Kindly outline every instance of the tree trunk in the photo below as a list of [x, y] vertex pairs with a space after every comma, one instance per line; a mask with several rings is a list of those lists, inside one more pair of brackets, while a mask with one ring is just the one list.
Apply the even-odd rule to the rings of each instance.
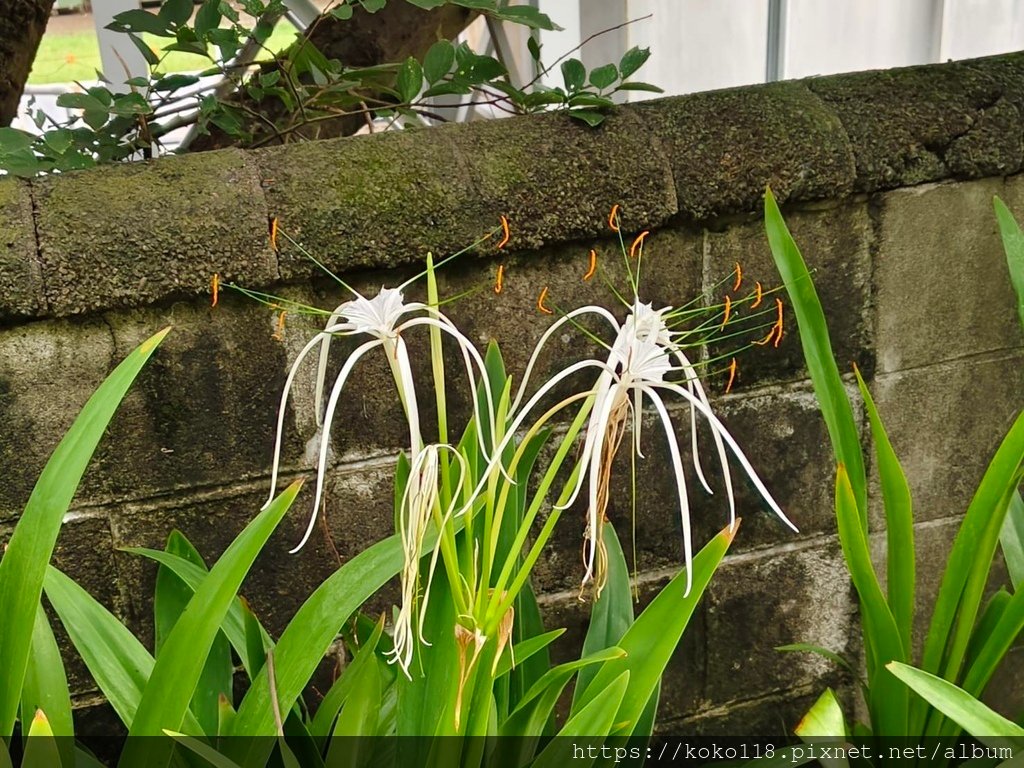
[[[479, 15], [478, 11], [455, 5], [447, 5], [427, 11], [403, 0], [392, 0], [381, 10], [372, 14], [357, 6], [351, 19], [342, 21], [330, 16], [321, 17], [311, 27], [308, 38], [327, 59], [336, 59], [351, 67], [369, 67], [387, 63], [401, 62], [410, 56], [421, 60], [433, 43], [440, 39], [453, 39]], [[296, 138], [326, 138], [353, 134], [367, 122], [361, 115], [320, 122], [305, 131], [296, 131]], [[211, 126], [209, 135], [197, 137], [189, 147], [190, 151], [201, 151], [234, 145], [236, 140]], [[252, 102], [246, 94], [236, 94], [236, 98], [251, 109], [264, 111], [268, 118], [275, 121], [282, 116], [265, 111], [280, 105], [275, 102], [259, 104]], [[250, 126], [256, 142], [268, 141], [266, 126], [254, 119]]]
[[18, 105], [42, 36], [55, 0], [0, 0], [0, 126], [8, 126], [17, 114]]

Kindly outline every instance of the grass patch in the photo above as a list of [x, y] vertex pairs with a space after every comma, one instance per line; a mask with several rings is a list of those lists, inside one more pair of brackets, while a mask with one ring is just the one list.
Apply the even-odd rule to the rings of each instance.
[[[96, 72], [101, 66], [99, 47], [96, 36], [91, 30], [77, 33], [53, 35], [44, 34], [28, 80], [31, 85], [97, 80]], [[201, 70], [210, 66], [210, 62], [202, 57], [187, 53], [171, 52], [164, 61], [162, 70], [168, 72], [184, 72]], [[266, 45], [272, 50], [281, 50], [293, 42], [299, 32], [289, 23], [279, 22]], [[157, 52], [171, 41], [144, 34], [144, 40]], [[125, 36], [124, 45], [126, 49], [134, 49], [132, 44]], [[111, 80], [119, 79], [112, 75]]]

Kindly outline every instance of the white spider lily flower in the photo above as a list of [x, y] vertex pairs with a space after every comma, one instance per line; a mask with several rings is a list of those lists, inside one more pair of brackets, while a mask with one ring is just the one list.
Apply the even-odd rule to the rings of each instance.
[[[267, 504], [274, 498], [279, 470], [286, 404], [300, 365], [315, 347], [320, 347], [315, 396], [320, 445], [317, 467], [317, 480], [313, 509], [308, 526], [300, 542], [291, 552], [297, 552], [304, 546], [313, 532], [324, 488], [328, 457], [330, 428], [345, 384], [358, 361], [374, 348], [381, 347], [391, 368], [399, 398], [404, 410], [409, 429], [410, 460], [415, 462], [423, 449], [417, 401], [408, 349], [402, 335], [405, 330], [424, 325], [436, 328], [454, 340], [460, 349], [473, 400], [478, 403], [477, 380], [482, 380], [493, 435], [493, 401], [483, 359], [471, 342], [436, 308], [420, 302], [405, 302], [401, 289], [383, 288], [370, 300], [354, 291], [356, 297], [339, 305], [331, 314], [324, 329], [306, 344], [295, 359], [287, 377], [279, 406], [270, 491]], [[371, 337], [349, 354], [333, 384], [324, 408], [324, 395], [330, 342], [334, 336], [361, 336]], [[484, 443], [481, 429], [478, 440], [485, 455], [491, 455]]]
[[413, 461], [401, 501], [398, 516], [400, 537], [404, 555], [404, 565], [401, 575], [401, 606], [395, 620], [393, 636], [394, 642], [389, 661], [400, 666], [407, 677], [411, 679], [409, 670], [417, 639], [426, 646], [430, 644], [423, 635], [423, 626], [427, 609], [432, 581], [441, 547], [434, 548], [420, 602], [420, 563], [424, 553], [424, 539], [432, 518], [439, 519], [438, 532], [450, 519], [458, 503], [454, 500], [439, 518], [434, 516], [439, 504], [439, 456], [442, 451], [448, 451], [460, 465], [460, 476], [452, 498], [458, 499], [467, 469], [463, 456], [451, 446], [430, 444], [424, 447]]
[[[686, 479], [674, 427], [662, 397], [663, 392], [679, 395], [689, 403], [693, 419], [698, 412], [709, 424], [718, 451], [729, 500], [731, 525], [735, 520], [735, 502], [725, 449], [727, 445], [760, 494], [779, 518], [795, 531], [796, 527], [786, 516], [763, 483], [737, 443], [711, 409], [694, 367], [686, 358], [664, 320], [673, 308], [655, 309], [636, 300], [630, 313], [620, 326], [603, 370], [593, 390], [594, 400], [587, 427], [577, 484], [565, 505], [571, 505], [586, 482], [588, 486], [587, 552], [583, 585], [595, 580], [598, 591], [603, 585], [603, 563], [595, 563], [608, 496], [611, 465], [623, 433], [626, 419], [632, 414], [634, 433], [633, 447], [639, 456], [641, 410], [645, 397], [653, 405], [664, 427], [676, 482], [682, 528], [688, 594], [692, 584], [692, 542]], [[673, 373], [683, 373], [686, 386], [668, 379]], [[695, 449], [694, 460], [699, 476], [703, 479]]]

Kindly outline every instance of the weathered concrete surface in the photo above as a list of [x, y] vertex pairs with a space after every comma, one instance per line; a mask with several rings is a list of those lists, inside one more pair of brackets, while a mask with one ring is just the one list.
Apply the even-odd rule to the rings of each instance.
[[[738, 358], [738, 373], [734, 387], [741, 391], [752, 386], [807, 377], [795, 316], [769, 250], [762, 217], [731, 223], [707, 234], [707, 283], [724, 280], [714, 298], [721, 303], [727, 293], [731, 295], [735, 317], [755, 317], [756, 330], [711, 346], [711, 357], [726, 357], [753, 341], [763, 341], [775, 318], [775, 299], [783, 300], [784, 336], [778, 347], [771, 343], [742, 350]], [[827, 319], [835, 354], [842, 373], [850, 373], [854, 362], [869, 376], [874, 367], [870, 317], [866, 311], [871, 302], [871, 285], [873, 233], [867, 203], [857, 201], [829, 207], [811, 207], [785, 212], [786, 222], [810, 270]], [[744, 277], [739, 291], [733, 291], [729, 276], [739, 263]], [[756, 301], [755, 282], [760, 282], [766, 294], [756, 316], [750, 306]], [[732, 334], [729, 326], [720, 335]]]
[[856, 164], [856, 189], [869, 192], [941, 179], [949, 176], [975, 178], [1014, 173], [1021, 168], [1022, 149], [1020, 100], [1016, 90], [1020, 83], [1013, 74], [1024, 64], [1024, 57], [1017, 53], [996, 59], [951, 63], [936, 68], [928, 66], [809, 79], [806, 84], [838, 118], [849, 139]]
[[770, 184], [780, 200], [844, 197], [854, 185], [853, 160], [844, 130], [832, 112], [801, 82], [784, 82], [691, 95], [673, 99], [642, 103], [632, 108], [661, 144], [669, 158], [675, 180], [680, 212], [689, 218], [703, 220], [729, 213], [757, 210], [766, 186]]
[[28, 183], [20, 180], [3, 179], [0, 183], [0, 321], [21, 316], [33, 316], [43, 314], [42, 296], [43, 292], [41, 269], [37, 257], [36, 241], [32, 205]]
[[1024, 211], [1024, 184], [1017, 178], [1005, 185], [998, 178], [964, 185], [941, 185], [896, 191], [880, 199], [878, 246], [880, 257], [875, 260], [875, 320], [877, 324], [878, 365], [881, 372], [900, 370], [984, 352], [1019, 346], [1022, 336], [1002, 245], [997, 230], [992, 205], [993, 195], [1005, 195], [1008, 204], [1020, 214]]
[[111, 308], [137, 306], [168, 298], [209, 292], [212, 274], [248, 284], [266, 284], [277, 277], [276, 264], [269, 247], [266, 214], [258, 174], [250, 157], [237, 149], [201, 155], [166, 158], [151, 163], [108, 166], [93, 171], [47, 177], [33, 183], [33, 193], [38, 212], [38, 246], [44, 266], [46, 299], [53, 314], [60, 316]]
[[[3, 480], [0, 484], [0, 520], [16, 517], [24, 506], [40, 472], [60, 439], [73, 422], [79, 410], [114, 365], [114, 350], [110, 331], [100, 319], [91, 319], [86, 321], [48, 321], [7, 329], [0, 336], [0, 464], [3, 468]], [[118, 460], [124, 462], [124, 454]]]
[[[992, 457], [1020, 410], [1021, 394], [1024, 390], [1024, 356], [1019, 351], [1012, 353], [993, 353], [957, 363], [946, 362], [892, 374], [878, 375], [871, 390], [895, 451], [907, 475], [913, 498], [915, 520], [929, 520], [960, 515], [965, 512]], [[879, 521], [881, 507], [874, 517]]]

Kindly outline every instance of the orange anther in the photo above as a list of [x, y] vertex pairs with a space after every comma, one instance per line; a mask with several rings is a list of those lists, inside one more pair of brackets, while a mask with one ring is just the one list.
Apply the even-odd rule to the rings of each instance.
[[495, 294], [500, 294], [503, 289], [503, 284], [504, 264], [499, 265], [497, 272], [496, 279], [493, 289]]
[[277, 217], [270, 217], [269, 222], [270, 245], [275, 252], [278, 252], [277, 238], [278, 230], [278, 221]]
[[596, 272], [597, 264], [597, 257], [596, 250], [591, 249], [589, 253], [589, 265], [588, 270], [583, 277], [583, 281], [589, 281]]
[[763, 291], [761, 283], [758, 280], [755, 284], [755, 293], [756, 299], [750, 308], [753, 309], [757, 308], [762, 303], [763, 295]]
[[735, 380], [737, 372], [737, 363], [735, 358], [732, 358], [729, 366], [727, 383], [725, 389], [725, 393], [728, 394]]
[[283, 341], [283, 335], [285, 324], [285, 319], [287, 312], [286, 310], [281, 310], [278, 316], [277, 322], [277, 326], [272, 338], [278, 341]]
[[783, 304], [782, 299], [776, 298], [777, 310], [777, 319], [774, 330], [777, 332], [773, 346], [777, 348], [782, 340], [783, 334]]
[[212, 276], [211, 286], [212, 298], [211, 307], [216, 307], [218, 303], [219, 295], [220, 281], [218, 272]]
[[719, 330], [724, 329], [730, 318], [731, 314], [731, 300], [730, 296], [726, 295], [724, 301], [723, 319]]
[[500, 217], [502, 232], [502, 238], [497, 245], [497, 249], [501, 249], [510, 241], [510, 231], [508, 219], [503, 214]]
[[553, 314], [553, 311], [545, 306], [545, 301], [549, 290], [546, 285], [542, 290], [537, 301], [537, 308], [540, 312], [548, 315]]
[[738, 261], [735, 264], [735, 281], [732, 288], [733, 293], [741, 287], [743, 275], [741, 266]]
[[643, 241], [650, 232], [644, 229], [634, 240], [630, 248], [630, 258], [634, 258], [638, 249], [642, 248]]
[[620, 208], [619, 204], [614, 204], [609, 214], [608, 223], [610, 229], [615, 232], [619, 232], [618, 215]]

